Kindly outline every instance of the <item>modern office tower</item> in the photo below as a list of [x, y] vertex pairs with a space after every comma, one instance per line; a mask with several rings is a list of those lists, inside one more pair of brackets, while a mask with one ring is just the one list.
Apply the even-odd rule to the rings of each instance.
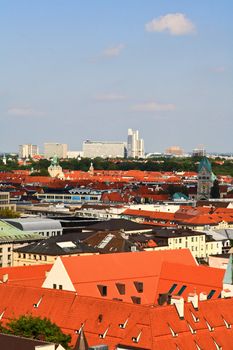
[[83, 142], [83, 157], [92, 158], [100, 157], [103, 158], [124, 158], [126, 154], [126, 146], [124, 142], [98, 141], [92, 141], [88, 140]]
[[47, 159], [49, 159], [55, 156], [55, 155], [59, 158], [67, 158], [67, 154], [68, 148], [67, 144], [55, 143], [45, 143], [44, 146], [44, 157]]
[[22, 144], [24, 145], [19, 145], [19, 158], [29, 158], [29, 157], [33, 158], [34, 156], [39, 154], [39, 149], [37, 145], [27, 144]]
[[128, 129], [127, 151], [127, 157], [134, 158], [140, 158], [144, 157], [144, 143], [143, 139], [139, 139], [139, 134], [138, 130], [136, 130]]

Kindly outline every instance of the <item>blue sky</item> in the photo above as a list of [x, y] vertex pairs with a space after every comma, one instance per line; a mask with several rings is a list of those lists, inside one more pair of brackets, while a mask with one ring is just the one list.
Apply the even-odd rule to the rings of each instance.
[[128, 127], [139, 129], [141, 135], [145, 140], [146, 151], [162, 151], [168, 146], [179, 145], [188, 151], [200, 144], [205, 145], [208, 151], [233, 152], [232, 134], [233, 126], [233, 23], [232, 19], [233, 5], [232, 0], [78, 0], [2, 0], [0, 11], [0, 122], [0, 152], [17, 150], [19, 143], [34, 143], [42, 146], [44, 142], [66, 142], [71, 150], [81, 149], [82, 141], [86, 139], [99, 140], [126, 140]]

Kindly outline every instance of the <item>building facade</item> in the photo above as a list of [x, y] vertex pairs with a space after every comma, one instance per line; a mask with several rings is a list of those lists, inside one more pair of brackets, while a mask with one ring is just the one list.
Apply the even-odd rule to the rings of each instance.
[[0, 192], [0, 210], [3, 209], [9, 209], [15, 211], [16, 211], [16, 204], [11, 204], [10, 201], [10, 193], [8, 192]]
[[94, 158], [98, 157], [105, 158], [124, 158], [126, 154], [126, 147], [124, 142], [98, 141], [90, 141], [88, 140], [83, 142], [83, 156], [89, 158]]
[[144, 140], [139, 138], [139, 134], [138, 130], [136, 130], [128, 129], [127, 149], [127, 157], [132, 158], [143, 158], [145, 154], [144, 153]]
[[55, 155], [59, 158], [67, 158], [67, 154], [68, 148], [67, 144], [55, 143], [45, 143], [44, 146], [44, 155], [46, 159], [49, 159], [55, 156]]
[[24, 145], [19, 145], [19, 158], [23, 159], [25, 158], [29, 158], [29, 157], [33, 158], [34, 156], [39, 154], [39, 149], [37, 145], [29, 144], [22, 144]]

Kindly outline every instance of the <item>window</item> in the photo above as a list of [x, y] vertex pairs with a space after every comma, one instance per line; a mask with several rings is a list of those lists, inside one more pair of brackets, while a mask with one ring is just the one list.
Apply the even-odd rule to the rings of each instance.
[[53, 284], [53, 289], [56, 289], [57, 287], [57, 285], [55, 284]]
[[36, 255], [34, 253], [33, 257], [36, 261]]
[[211, 290], [207, 297], [207, 299], [211, 299], [214, 294], [215, 294], [216, 290]]
[[116, 286], [120, 295], [124, 295], [125, 293], [125, 284], [121, 283], [116, 283]]
[[8, 255], [8, 260], [11, 260], [11, 255]]
[[168, 294], [170, 294], [176, 289], [177, 285], [178, 284], [173, 284], [169, 291], [168, 290]]
[[177, 294], [180, 296], [181, 296], [184, 291], [187, 287], [186, 285], [183, 285], [180, 289]]
[[102, 296], [107, 296], [107, 286], [105, 285], [97, 285], [98, 288], [101, 295]]
[[182, 243], [182, 239], [180, 237], [179, 239], [179, 243]]
[[62, 290], [63, 289], [62, 285], [59, 285], [59, 289]]
[[23, 256], [24, 260], [26, 258], [26, 254], [24, 252]]
[[192, 236], [191, 241], [192, 242], [194, 242], [194, 238]]
[[9, 246], [8, 248], [8, 252], [11, 252], [11, 248]]
[[142, 293], [143, 291], [143, 282], [135, 281], [134, 280], [134, 284], [136, 289], [138, 293]]
[[141, 304], [141, 298], [136, 296], [131, 296], [131, 298], [134, 304]]

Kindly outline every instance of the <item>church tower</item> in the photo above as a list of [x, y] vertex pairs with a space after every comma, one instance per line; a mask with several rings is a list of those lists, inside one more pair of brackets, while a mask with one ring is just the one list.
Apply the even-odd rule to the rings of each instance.
[[213, 185], [213, 183], [216, 178], [212, 171], [212, 169], [211, 165], [209, 161], [205, 156], [201, 161], [198, 168], [198, 174], [197, 193], [197, 200], [206, 200], [210, 199], [211, 191], [211, 189]]
[[49, 175], [54, 178], [56, 177], [57, 178], [62, 179], [64, 178], [64, 174], [63, 173], [62, 168], [59, 164], [58, 157], [55, 155], [52, 160], [51, 163], [51, 164], [48, 168]]

